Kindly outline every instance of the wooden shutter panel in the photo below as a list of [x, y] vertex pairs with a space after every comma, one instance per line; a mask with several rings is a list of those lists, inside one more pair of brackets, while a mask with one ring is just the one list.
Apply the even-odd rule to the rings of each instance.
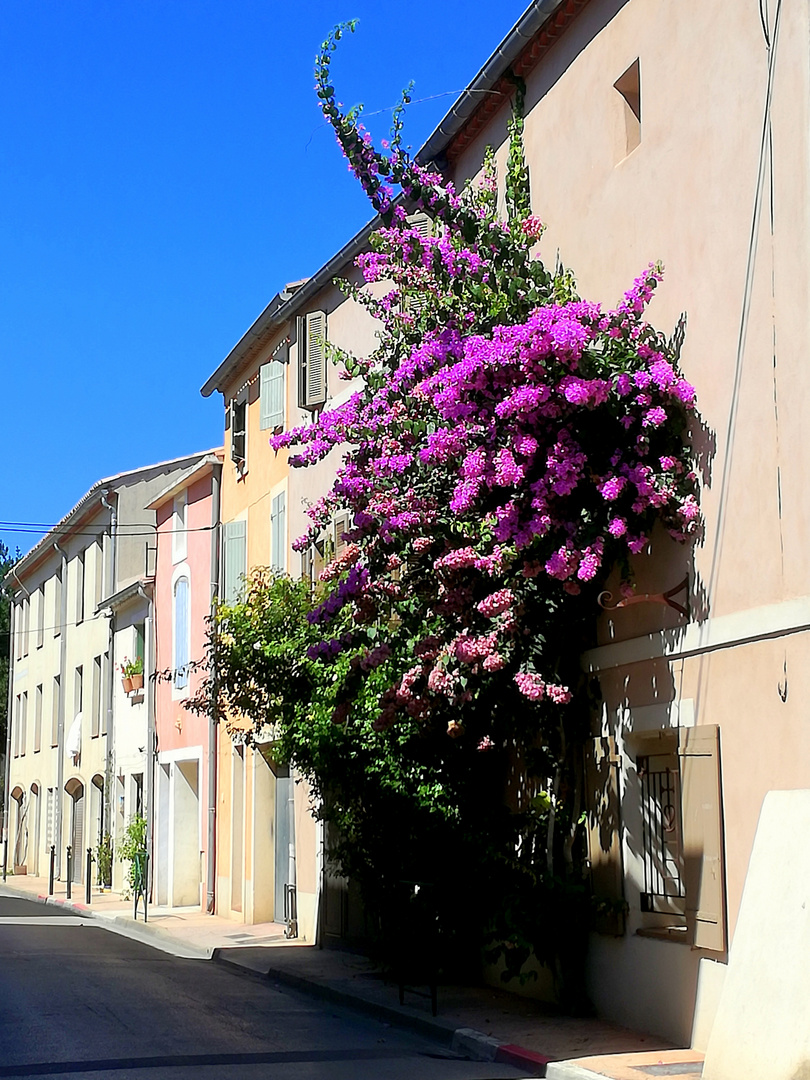
[[431, 235], [432, 229], [432, 222], [428, 215], [423, 213], [416, 213], [408, 219], [408, 224], [411, 229], [417, 232], [422, 239], [426, 239]]
[[261, 367], [260, 372], [260, 430], [274, 429], [285, 424], [284, 363], [278, 360], [273, 360]]
[[309, 312], [305, 318], [306, 327], [305, 340], [306, 361], [305, 366], [305, 392], [304, 405], [309, 408], [323, 404], [326, 399], [326, 383], [327, 379], [325, 342], [326, 334], [326, 313], [322, 311]]
[[272, 362], [263, 365], [260, 369], [260, 430], [265, 430], [271, 427], [271, 406]]
[[275, 361], [271, 364], [270, 381], [270, 411], [269, 426], [274, 429], [278, 427], [283, 427], [285, 423], [285, 395], [284, 366], [280, 361]]
[[271, 517], [271, 564], [273, 569], [283, 572], [286, 566], [286, 494], [282, 492], [272, 500]]
[[242, 579], [246, 571], [246, 521], [235, 521], [224, 524], [224, 573], [223, 588], [225, 602], [231, 604], [237, 600], [242, 587]]
[[726, 949], [726, 929], [721, 785], [718, 726], [710, 726], [680, 729], [678, 750], [681, 770], [684, 872], [687, 926], [692, 946], [720, 952]]
[[625, 930], [622, 850], [621, 845], [619, 779], [619, 760], [613, 736], [594, 738], [586, 745], [584, 774], [586, 818], [592, 886], [596, 899], [608, 902], [612, 909], [597, 915], [594, 928], [599, 933], [621, 936]]

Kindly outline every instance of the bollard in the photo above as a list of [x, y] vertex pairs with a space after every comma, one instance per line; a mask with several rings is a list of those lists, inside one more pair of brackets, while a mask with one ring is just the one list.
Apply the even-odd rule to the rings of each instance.
[[51, 845], [50, 849], [49, 884], [48, 895], [52, 897], [54, 890], [55, 858], [56, 856], [55, 845]]
[[71, 900], [72, 894], [72, 849], [70, 845], [68, 845], [66, 851], [66, 898]]
[[5, 882], [7, 878], [7, 865], [8, 845], [8, 841], [6, 837], [3, 842], [3, 869], [2, 873], [3, 877], [3, 882]]
[[92, 854], [92, 848], [88, 847], [86, 858], [86, 877], [85, 898], [86, 904], [91, 905], [91, 882], [93, 855]]

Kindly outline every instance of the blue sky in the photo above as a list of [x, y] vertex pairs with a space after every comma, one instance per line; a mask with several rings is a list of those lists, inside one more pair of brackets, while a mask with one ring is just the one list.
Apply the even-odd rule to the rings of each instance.
[[[336, 21], [359, 17], [359, 29], [338, 52], [333, 68], [340, 101], [364, 101], [368, 115], [395, 103], [402, 84], [415, 79], [414, 101], [406, 117], [406, 141], [418, 148], [525, 8], [524, 2], [502, 4], [439, 0], [429, 6], [365, 0], [287, 4], [209, 0], [138, 1], [4, 0], [0, 10], [0, 244], [4, 268], [0, 302], [0, 354], [4, 376], [7, 449], [0, 477], [0, 522], [55, 523], [100, 477], [219, 444], [223, 434], [221, 397], [201, 398], [199, 388], [279, 288], [318, 269], [371, 215], [322, 119], [312, 87], [313, 58], [320, 42]], [[0, 540], [25, 552], [39, 537], [0, 526]], [[386, 136], [390, 113], [367, 120], [374, 134]]]

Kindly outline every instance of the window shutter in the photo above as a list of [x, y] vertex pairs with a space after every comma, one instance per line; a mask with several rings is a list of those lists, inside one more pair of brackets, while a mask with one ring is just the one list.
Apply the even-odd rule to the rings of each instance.
[[283, 362], [278, 360], [273, 360], [261, 367], [260, 372], [260, 429], [264, 430], [276, 428], [285, 424], [285, 381], [284, 376], [285, 366]]
[[181, 577], [176, 581], [174, 590], [175, 608], [174, 626], [175, 630], [174, 651], [174, 682], [175, 688], [180, 689], [186, 687], [188, 683], [189, 641], [189, 582], [187, 577]]
[[283, 427], [285, 423], [285, 381], [284, 377], [285, 371], [284, 365], [280, 361], [275, 361], [271, 364], [270, 383], [270, 409], [269, 426], [274, 429], [278, 427]]
[[272, 500], [271, 513], [271, 565], [274, 570], [284, 572], [286, 568], [286, 492], [281, 492]]
[[307, 313], [305, 320], [305, 348], [306, 356], [305, 369], [304, 406], [310, 408], [323, 404], [326, 399], [326, 351], [325, 347], [326, 331], [326, 313], [322, 311]]
[[344, 511], [336, 517], [334, 523], [334, 557], [337, 557], [343, 553], [348, 546], [348, 541], [344, 539], [344, 533], [349, 531], [351, 527], [350, 515]]
[[721, 784], [719, 746], [719, 726], [708, 726], [681, 729], [679, 733], [679, 754], [681, 770], [684, 869], [687, 927], [692, 946], [720, 952], [726, 949], [726, 931]]
[[224, 572], [223, 589], [225, 602], [231, 604], [237, 600], [242, 588], [242, 580], [246, 571], [246, 521], [235, 521], [224, 524]]
[[619, 761], [615, 740], [612, 736], [593, 739], [585, 748], [585, 768], [584, 772], [586, 819], [592, 885], [595, 898], [607, 902], [614, 908], [597, 915], [594, 928], [599, 933], [621, 936], [624, 932], [624, 912], [621, 905], [624, 900], [620, 818], [619, 775]]
[[430, 237], [432, 230], [432, 222], [428, 215], [423, 213], [418, 213], [408, 218], [408, 224], [411, 229], [417, 232], [419, 236], [423, 239]]

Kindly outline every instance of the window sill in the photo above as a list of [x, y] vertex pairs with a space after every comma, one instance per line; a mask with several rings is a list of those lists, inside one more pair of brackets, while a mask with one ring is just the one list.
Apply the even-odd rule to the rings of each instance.
[[642, 937], [675, 942], [688, 945], [687, 926], [671, 925], [670, 926], [642, 927], [636, 930], [636, 935]]

